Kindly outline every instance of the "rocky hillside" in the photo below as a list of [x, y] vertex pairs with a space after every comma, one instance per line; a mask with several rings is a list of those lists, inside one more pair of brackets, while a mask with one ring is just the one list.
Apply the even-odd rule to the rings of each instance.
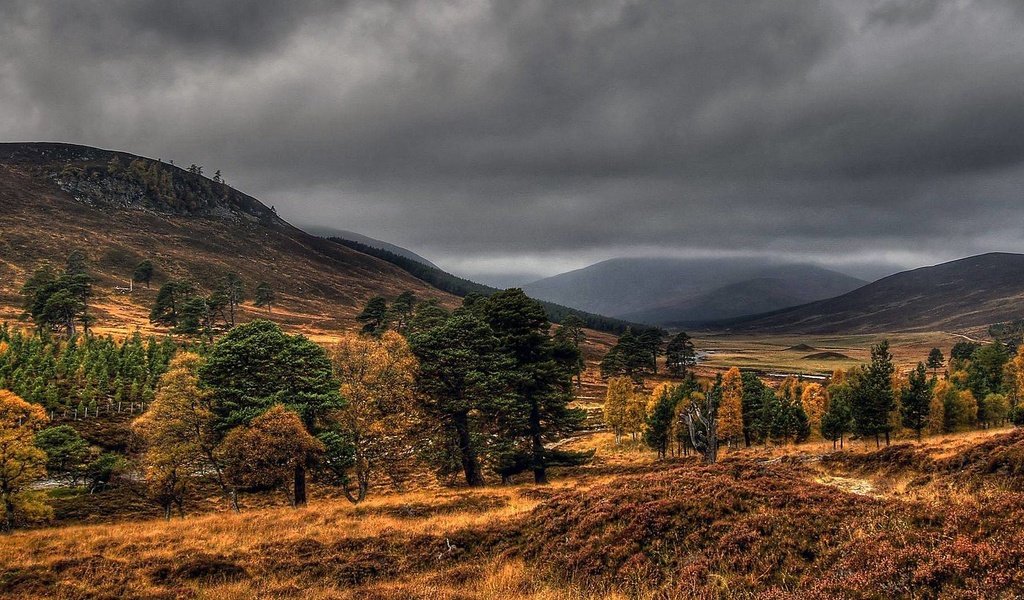
[[[122, 330], [137, 326], [148, 327], [148, 312], [160, 284], [170, 279], [188, 279], [207, 290], [228, 271], [238, 271], [250, 292], [260, 280], [269, 282], [279, 296], [273, 318], [293, 328], [324, 335], [355, 325], [352, 320], [366, 300], [375, 295], [393, 296], [405, 290], [453, 304], [457, 299], [428, 285], [388, 263], [333, 242], [312, 236], [288, 224], [265, 204], [217, 180], [160, 161], [124, 153], [57, 143], [0, 144], [0, 320], [13, 320], [20, 314], [18, 290], [29, 274], [43, 263], [61, 264], [72, 249], [85, 252], [95, 283], [94, 311], [99, 329]], [[128, 284], [135, 266], [143, 259], [151, 259], [157, 267], [151, 290], [137, 286], [129, 293], [114, 289]], [[249, 305], [245, 316], [251, 318], [263, 312]]]

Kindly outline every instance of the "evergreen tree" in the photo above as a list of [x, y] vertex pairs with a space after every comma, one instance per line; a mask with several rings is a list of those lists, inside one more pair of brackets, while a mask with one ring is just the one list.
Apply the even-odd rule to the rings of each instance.
[[892, 388], [892, 379], [894, 368], [888, 342], [883, 341], [871, 348], [871, 362], [858, 379], [854, 387], [853, 403], [851, 407], [856, 432], [863, 436], [874, 436], [878, 445], [880, 435], [884, 433], [887, 446], [891, 429], [889, 414], [896, 408], [894, 394]]
[[670, 386], [660, 388], [660, 392], [653, 398], [654, 405], [647, 419], [645, 436], [644, 441], [648, 446], [657, 451], [659, 458], [665, 458], [671, 443], [672, 425], [676, 409], [676, 399]]
[[180, 281], [169, 281], [162, 286], [158, 292], [149, 317], [150, 323], [171, 327], [176, 327], [180, 317], [180, 313], [185, 304], [194, 295], [194, 287], [191, 283]]
[[404, 335], [413, 316], [416, 304], [416, 297], [414, 293], [410, 291], [405, 291], [395, 298], [390, 307], [390, 313], [389, 318], [394, 324], [396, 332]]
[[370, 299], [367, 303], [363, 310], [356, 318], [359, 322], [363, 324], [362, 331], [367, 334], [377, 336], [387, 330], [389, 314], [387, 300], [382, 297], [378, 296]]
[[577, 354], [577, 359], [573, 367], [573, 373], [577, 383], [577, 388], [582, 387], [582, 376], [585, 366], [582, 350], [582, 346], [586, 339], [586, 335], [584, 329], [584, 322], [581, 318], [574, 314], [569, 314], [561, 323], [554, 335], [555, 342], [572, 348]]
[[133, 281], [145, 284], [146, 288], [148, 289], [155, 271], [153, 262], [149, 259], [145, 259], [138, 264], [135, 269], [132, 277]]
[[514, 288], [493, 294], [483, 302], [482, 314], [499, 341], [500, 347], [510, 359], [512, 374], [512, 393], [509, 398], [515, 405], [504, 412], [522, 415], [510, 421], [513, 425], [507, 433], [522, 439], [531, 460], [535, 483], [547, 483], [547, 466], [545, 444], [574, 429], [583, 421], [583, 410], [568, 408], [572, 398], [572, 375], [579, 356], [578, 350], [566, 344], [557, 344], [549, 334], [550, 324], [542, 304], [528, 297], [521, 289]]
[[850, 408], [849, 393], [850, 388], [846, 386], [845, 390], [832, 395], [828, 409], [822, 416], [821, 423], [821, 431], [824, 438], [833, 442], [833, 449], [836, 449], [836, 442], [842, 449], [844, 437], [851, 429], [853, 419]]
[[918, 363], [917, 368], [911, 372], [908, 378], [908, 385], [901, 392], [901, 403], [903, 425], [915, 431], [918, 440], [920, 441], [922, 430], [928, 425], [931, 400], [931, 388], [927, 380], [926, 368], [923, 363]]
[[265, 281], [261, 281], [256, 286], [254, 294], [254, 305], [257, 307], [266, 308], [269, 317], [272, 306], [276, 300], [274, 289]]
[[234, 327], [236, 322], [235, 319], [236, 308], [244, 301], [245, 289], [244, 284], [237, 272], [230, 272], [222, 278], [218, 285], [217, 291], [222, 295], [226, 303], [227, 309], [227, 320], [229, 327]]
[[927, 358], [927, 368], [933, 370], [933, 376], [938, 373], [936, 372], [943, 367], [945, 363], [945, 358], [942, 352], [939, 348], [932, 348]]
[[[442, 438], [437, 445], [455, 450], [467, 484], [481, 487], [484, 483], [481, 465], [481, 453], [487, 451], [485, 433], [493, 429], [500, 407], [505, 403], [510, 375], [507, 357], [501, 352], [498, 340], [489, 326], [476, 316], [464, 312], [452, 316], [437, 325], [410, 335], [409, 345], [419, 361], [417, 385], [422, 410], [437, 423]], [[442, 453], [435, 461], [446, 456]]]
[[684, 332], [680, 332], [671, 339], [666, 347], [666, 366], [669, 373], [676, 376], [681, 376], [685, 374], [688, 369], [696, 365], [696, 351], [691, 338]]
[[[216, 343], [199, 371], [200, 383], [213, 393], [213, 409], [218, 430], [225, 431], [247, 424], [273, 406], [280, 404], [297, 414], [307, 431], [314, 436], [326, 426], [326, 415], [344, 406], [332, 370], [332, 366], [323, 348], [303, 336], [286, 334], [274, 323], [264, 320], [256, 320], [233, 329]], [[306, 503], [306, 464], [296, 463], [294, 467], [294, 502], [298, 507]]]

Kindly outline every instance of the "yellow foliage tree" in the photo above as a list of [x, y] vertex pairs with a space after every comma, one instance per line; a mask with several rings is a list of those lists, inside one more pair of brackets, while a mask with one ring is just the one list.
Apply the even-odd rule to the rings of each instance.
[[978, 403], [973, 393], [969, 390], [962, 390], [957, 393], [958, 412], [958, 425], [965, 426], [973, 426], [977, 423], [978, 413]]
[[718, 412], [717, 435], [719, 440], [725, 440], [730, 447], [743, 436], [743, 423], [742, 400], [743, 391], [742, 374], [738, 368], [734, 367], [727, 371], [722, 380], [722, 394]]
[[801, 398], [801, 404], [808, 418], [812, 433], [817, 435], [821, 435], [821, 425], [822, 417], [828, 409], [828, 393], [825, 387], [817, 383], [810, 383], [804, 389]]
[[631, 378], [624, 376], [610, 378], [608, 382], [605, 401], [603, 409], [605, 422], [614, 434], [616, 444], [620, 443], [627, 426], [628, 418], [627, 414], [629, 401], [634, 393], [634, 383]]
[[0, 499], [4, 507], [4, 518], [0, 525], [5, 531], [9, 531], [19, 524], [45, 520], [51, 514], [50, 510], [30, 488], [32, 483], [46, 475], [46, 453], [35, 445], [35, 435], [47, 422], [46, 414], [42, 407], [27, 402], [9, 390], [0, 390]]
[[627, 400], [626, 409], [624, 431], [629, 433], [635, 442], [639, 435], [644, 431], [646, 426], [648, 397], [641, 392], [633, 391]]
[[928, 425], [926, 429], [929, 434], [941, 434], [945, 429], [945, 404], [943, 395], [939, 393], [938, 387], [944, 384], [948, 385], [948, 382], [939, 381], [936, 385], [936, 389], [933, 393], [929, 405]]
[[166, 373], [161, 377], [157, 391], [149, 410], [133, 422], [133, 427], [145, 445], [143, 460], [147, 485], [151, 495], [163, 508], [165, 517], [169, 519], [172, 507], [177, 506], [180, 515], [184, 517], [184, 502], [199, 476], [210, 473], [237, 511], [236, 495], [224, 479], [223, 468], [216, 454], [218, 436], [213, 426], [214, 418], [210, 403], [211, 395], [199, 387], [197, 373], [203, 359], [191, 352], [179, 352], [171, 362]]
[[1016, 354], [1007, 366], [1011, 373], [1011, 380], [1012, 384], [1011, 393], [1011, 404], [1015, 406], [1024, 399], [1024, 344], [1020, 344]]
[[[395, 486], [399, 488], [414, 459], [414, 443], [412, 432], [420, 421], [415, 409], [414, 388], [418, 364], [404, 337], [388, 330], [379, 338], [354, 335], [345, 335], [329, 352], [340, 387], [341, 396], [347, 401], [345, 407], [333, 414], [332, 418], [346, 434], [353, 451], [352, 463], [342, 480], [344, 493], [351, 502], [357, 503], [366, 498], [372, 477], [378, 474], [388, 475]], [[353, 476], [356, 482], [354, 491], [348, 482]]]

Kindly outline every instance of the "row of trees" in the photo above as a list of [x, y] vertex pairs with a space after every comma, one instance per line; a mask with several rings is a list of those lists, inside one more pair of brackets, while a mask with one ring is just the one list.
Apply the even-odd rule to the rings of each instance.
[[629, 327], [618, 339], [616, 343], [606, 354], [600, 364], [602, 377], [626, 376], [641, 385], [646, 377], [657, 374], [658, 357], [664, 355], [666, 359], [666, 367], [669, 373], [676, 376], [682, 376], [697, 363], [697, 354], [691, 338], [684, 332], [678, 333], [665, 343], [668, 334], [663, 330], [658, 328], [643, 329], [637, 334]]
[[[190, 335], [212, 337], [216, 331], [229, 329], [235, 326], [238, 307], [246, 300], [246, 288], [241, 278], [236, 272], [229, 272], [219, 280], [209, 295], [203, 296], [198, 294], [196, 286], [189, 281], [177, 280], [168, 281], [159, 289], [150, 314], [150, 322], [172, 328], [175, 333]], [[269, 312], [276, 298], [274, 291], [266, 281], [260, 281], [255, 288], [254, 306], [265, 308]]]
[[580, 356], [571, 331], [552, 331], [542, 307], [517, 289], [468, 299], [452, 314], [432, 302], [417, 303], [411, 313], [393, 312], [360, 335], [349, 335], [325, 349], [300, 336], [289, 336], [267, 320], [234, 327], [204, 354], [179, 353], [164, 376], [151, 408], [135, 425], [146, 447], [142, 462], [154, 496], [169, 514], [175, 505], [181, 511], [185, 500], [204, 479], [217, 485], [236, 508], [239, 490], [288, 488], [295, 505], [304, 504], [307, 470], [324, 484], [340, 486], [351, 502], [363, 501], [374, 482], [385, 480], [398, 487], [416, 464], [430, 465], [442, 478], [461, 477], [471, 486], [484, 485], [488, 471], [506, 480], [517, 473], [532, 472], [535, 482], [545, 483], [549, 466], [582, 463], [588, 456], [547, 449], [548, 443], [578, 426], [584, 415], [570, 407], [573, 372]]
[[[1010, 420], [1024, 425], [1024, 411], [1018, 402], [1024, 389], [1024, 347], [1012, 358], [1000, 342], [985, 345], [961, 341], [952, 348], [949, 369], [941, 380], [937, 373], [946, 364], [941, 349], [932, 349], [927, 359], [905, 376], [896, 371], [887, 341], [872, 347], [870, 364], [834, 373], [827, 385], [788, 377], [772, 390], [756, 374], [732, 368], [713, 382], [699, 383], [691, 375], [680, 384], [659, 384], [649, 396], [635, 380], [626, 376], [609, 379], [604, 416], [618, 443], [626, 433], [644, 440], [662, 456], [699, 446], [698, 437], [713, 437], [716, 445], [799, 442], [817, 435], [841, 447], [847, 434], [888, 444], [893, 434], [909, 429], [920, 439], [923, 432], [940, 433], [977, 426], [988, 427]], [[695, 420], [694, 408], [704, 406], [703, 419]]]

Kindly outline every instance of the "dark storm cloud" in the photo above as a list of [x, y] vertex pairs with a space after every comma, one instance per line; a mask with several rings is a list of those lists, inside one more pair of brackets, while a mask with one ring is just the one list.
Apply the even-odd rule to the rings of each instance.
[[1024, 250], [1020, 194], [1024, 181], [1024, 11], [1017, 0], [740, 1], [736, 0], [376, 0], [268, 2], [44, 1], [0, 2], [0, 130], [7, 139], [58, 139], [116, 148], [223, 169], [231, 182], [260, 197], [298, 224], [335, 225], [401, 243], [466, 273], [546, 273], [621, 254], [770, 253], [842, 266], [865, 262], [912, 265], [988, 250]]

